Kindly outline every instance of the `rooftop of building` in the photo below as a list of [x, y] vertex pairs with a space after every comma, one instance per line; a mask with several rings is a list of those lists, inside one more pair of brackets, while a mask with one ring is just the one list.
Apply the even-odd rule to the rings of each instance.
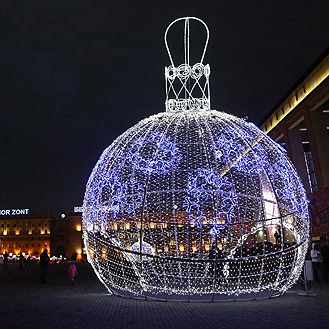
[[[312, 85], [314, 89], [310, 90], [303, 89], [304, 98], [300, 98], [298, 103], [297, 99], [296, 106], [301, 101], [320, 84], [324, 80], [323, 77], [328, 78], [329, 74], [329, 47], [327, 47], [321, 54], [313, 63], [296, 81], [279, 100], [274, 106], [264, 117], [259, 123], [258, 126], [264, 128], [265, 123], [272, 117], [278, 109], [285, 107], [285, 103], [289, 103], [290, 96], [297, 94], [298, 90], [314, 71], [319, 67], [321, 63], [325, 62], [325, 64], [321, 70], [325, 71], [319, 79], [317, 76], [317, 83]], [[286, 116], [293, 108], [292, 104], [289, 104], [289, 107], [284, 116]], [[262, 130], [266, 132], [267, 128]]]

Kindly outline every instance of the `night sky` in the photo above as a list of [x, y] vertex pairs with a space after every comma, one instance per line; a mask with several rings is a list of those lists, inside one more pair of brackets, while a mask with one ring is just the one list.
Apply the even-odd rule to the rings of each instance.
[[163, 40], [165, 29], [174, 19], [185, 16], [196, 16], [205, 21], [210, 30], [210, 41], [204, 63], [209, 63], [211, 67], [210, 83], [212, 108], [225, 111], [240, 117], [248, 116], [257, 125], [328, 46], [328, 23], [329, 1], [241, 1], [136, 1], [31, 1], [2, 1], [0, 5], [0, 80], [1, 84], [0, 99], [1, 128], [0, 133], [0, 209], [27, 208], [34, 214], [51, 213], [56, 216], [63, 212], [68, 213], [73, 211], [73, 207], [82, 205], [86, 182], [102, 151], [119, 135], [142, 119], [164, 110], [165, 93], [164, 84], [164, 67], [170, 65]]

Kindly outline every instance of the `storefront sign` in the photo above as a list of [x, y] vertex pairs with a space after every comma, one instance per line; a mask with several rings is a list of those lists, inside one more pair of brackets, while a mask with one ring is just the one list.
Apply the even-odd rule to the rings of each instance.
[[29, 209], [27, 208], [23, 209], [0, 209], [0, 216], [8, 216], [23, 215], [27, 215], [29, 213]]

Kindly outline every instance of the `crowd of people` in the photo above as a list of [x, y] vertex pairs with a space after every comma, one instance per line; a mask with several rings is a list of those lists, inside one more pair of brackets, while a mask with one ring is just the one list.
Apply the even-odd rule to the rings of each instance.
[[[326, 240], [325, 244], [321, 246], [316, 243], [312, 243], [310, 251], [310, 256], [312, 264], [313, 276], [313, 280], [317, 282], [321, 281], [328, 282], [329, 276], [329, 240]], [[258, 245], [246, 250], [242, 248], [242, 256], [252, 256], [275, 251], [277, 246], [269, 243], [264, 246], [262, 245]], [[40, 278], [41, 283], [46, 283], [48, 268], [50, 263], [50, 259], [47, 248], [41, 253], [39, 262], [41, 271]], [[77, 254], [72, 254], [70, 262], [67, 272], [71, 286], [75, 286], [75, 279], [78, 274], [76, 263], [77, 261]], [[209, 254], [209, 259], [224, 259], [224, 254], [220, 249], [213, 244]], [[5, 271], [8, 267], [8, 259], [9, 255], [6, 251], [3, 255], [3, 268]], [[22, 271], [24, 261], [27, 267], [28, 261], [21, 253], [19, 260], [20, 268]], [[215, 274], [220, 273], [222, 270], [218, 264], [212, 269]], [[321, 276], [323, 280], [319, 280]]]

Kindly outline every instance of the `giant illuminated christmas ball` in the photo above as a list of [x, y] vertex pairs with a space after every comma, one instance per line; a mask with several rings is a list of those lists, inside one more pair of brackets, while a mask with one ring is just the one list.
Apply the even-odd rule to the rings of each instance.
[[[308, 244], [309, 230], [308, 206], [304, 189], [296, 172], [283, 149], [251, 123], [228, 114], [210, 109], [209, 82], [210, 67], [203, 64], [203, 54], [200, 62], [191, 65], [187, 55], [183, 64], [175, 67], [168, 49], [171, 64], [166, 70], [166, 112], [157, 114], [141, 121], [120, 136], [104, 151], [91, 174], [85, 191], [83, 218], [84, 238], [88, 259], [99, 278], [109, 291], [119, 295], [161, 299], [210, 300], [279, 296], [295, 283], [301, 272]], [[198, 18], [181, 18], [169, 25], [165, 35], [167, 49], [167, 34], [173, 23], [184, 23], [184, 41], [188, 45], [191, 21], [203, 24], [207, 32], [206, 46], [209, 34], [206, 25]]]

